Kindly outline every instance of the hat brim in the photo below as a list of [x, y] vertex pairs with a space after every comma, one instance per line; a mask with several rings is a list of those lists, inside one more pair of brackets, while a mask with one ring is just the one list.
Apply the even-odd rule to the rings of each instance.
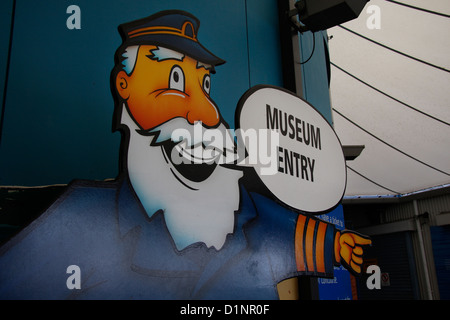
[[164, 35], [154, 34], [152, 35], [146, 35], [140, 36], [136, 38], [131, 38], [127, 39], [125, 45], [152, 45], [164, 47], [184, 54], [201, 62], [208, 65], [217, 66], [225, 63], [225, 60], [220, 59], [209, 51], [198, 42], [190, 39], [174, 35]]

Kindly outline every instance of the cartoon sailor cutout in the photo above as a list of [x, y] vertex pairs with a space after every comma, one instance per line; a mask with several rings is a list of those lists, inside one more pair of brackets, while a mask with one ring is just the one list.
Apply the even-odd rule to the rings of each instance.
[[[213, 89], [211, 76], [217, 66], [226, 63], [200, 44], [198, 37], [199, 20], [187, 12], [170, 10], [119, 26], [123, 42], [116, 52], [115, 65], [111, 73], [111, 88], [115, 101], [113, 127], [122, 133], [121, 158], [121, 174], [113, 181], [74, 181], [67, 190], [41, 217], [0, 249], [0, 298], [79, 299], [278, 299], [277, 284], [284, 279], [303, 275], [333, 277], [333, 266], [341, 264], [356, 275], [361, 272], [363, 247], [371, 243], [370, 239], [350, 231], [339, 231], [332, 225], [313, 216], [297, 212], [262, 194], [249, 190], [243, 182], [244, 171], [239, 167], [221, 164], [217, 159], [236, 150], [234, 145], [211, 145], [211, 141], [197, 138], [218, 134], [232, 141], [228, 128], [210, 94]], [[75, 264], [84, 272], [80, 289], [74, 293], [66, 287], [66, 267]]]
[[[124, 42], [116, 54], [116, 67], [113, 72], [111, 83], [115, 86], [117, 100], [116, 105], [117, 120], [121, 126], [125, 126], [129, 134], [128, 150], [126, 150], [128, 176], [133, 187], [149, 217], [160, 210], [164, 210], [164, 216], [167, 227], [179, 251], [198, 240], [219, 250], [223, 245], [227, 234], [233, 232], [234, 222], [234, 211], [238, 209], [239, 201], [239, 191], [237, 182], [243, 173], [237, 171], [223, 168], [210, 158], [191, 164], [174, 158], [178, 155], [173, 148], [180, 148], [181, 143], [175, 144], [172, 139], [173, 129], [183, 129], [193, 134], [194, 123], [204, 136], [207, 130], [219, 130], [225, 134], [227, 128], [216, 105], [209, 95], [211, 88], [211, 74], [215, 66], [225, 62], [206, 50], [197, 40], [198, 20], [185, 13], [173, 12], [169, 14], [158, 14], [149, 19], [145, 19], [120, 26]], [[202, 141], [194, 141], [190, 139], [189, 144], [181, 151], [190, 155], [203, 148]], [[221, 194], [220, 204], [211, 200]], [[214, 214], [210, 214], [213, 207]], [[201, 155], [206, 153], [200, 150]]]

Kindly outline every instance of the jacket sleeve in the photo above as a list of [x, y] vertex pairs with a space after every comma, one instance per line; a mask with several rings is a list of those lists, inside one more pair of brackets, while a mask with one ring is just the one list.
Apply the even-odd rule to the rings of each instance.
[[295, 234], [295, 254], [297, 270], [301, 274], [325, 277], [333, 277], [333, 266], [335, 265], [334, 252], [334, 241], [337, 231], [333, 225], [311, 216], [304, 215], [300, 214], [297, 220]]

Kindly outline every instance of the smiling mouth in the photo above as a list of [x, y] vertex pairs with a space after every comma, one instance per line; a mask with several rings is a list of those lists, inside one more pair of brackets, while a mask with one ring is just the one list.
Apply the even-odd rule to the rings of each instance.
[[[181, 143], [176, 143], [170, 140], [167, 140], [162, 145], [163, 153], [166, 158], [180, 175], [189, 180], [195, 182], [201, 182], [207, 179], [213, 172], [217, 165], [217, 163], [214, 156], [206, 159], [197, 157], [193, 147], [187, 147]], [[174, 156], [179, 157], [175, 162]], [[202, 148], [202, 146], [197, 146], [197, 148]], [[180, 161], [181, 158], [184, 161]]]

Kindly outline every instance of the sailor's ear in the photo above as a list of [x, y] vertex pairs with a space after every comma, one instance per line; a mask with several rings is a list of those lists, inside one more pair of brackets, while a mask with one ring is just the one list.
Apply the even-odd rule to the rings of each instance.
[[122, 70], [118, 72], [115, 83], [116, 85], [116, 89], [120, 96], [125, 100], [127, 100], [129, 96], [129, 94], [128, 81], [129, 77], [125, 71]]

